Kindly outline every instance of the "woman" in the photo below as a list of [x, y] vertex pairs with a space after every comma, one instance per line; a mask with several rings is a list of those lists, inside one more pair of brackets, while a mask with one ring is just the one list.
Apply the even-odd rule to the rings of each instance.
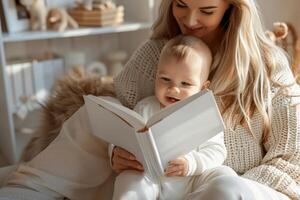
[[[236, 171], [241, 176], [225, 176], [217, 178], [191, 193], [186, 199], [208, 199], [212, 200], [225, 199], [231, 200], [238, 199], [300, 199], [300, 165], [300, 139], [298, 122], [299, 118], [299, 91], [289, 67], [287, 59], [283, 52], [268, 40], [264, 35], [254, 0], [162, 0], [160, 16], [155, 24], [152, 39], [145, 43], [132, 57], [121, 74], [115, 80], [115, 86], [118, 97], [125, 105], [132, 107], [141, 99], [154, 93], [154, 76], [160, 52], [166, 41], [181, 33], [191, 34], [204, 40], [212, 49], [214, 56], [214, 63], [210, 73], [211, 87], [215, 94], [227, 126], [225, 133], [225, 143], [228, 153], [226, 164]], [[110, 164], [106, 154], [106, 144], [92, 134], [87, 120], [88, 116], [83, 106], [65, 122], [58, 137], [44, 150], [29, 162], [20, 165], [15, 173], [10, 177], [7, 187], [0, 189], [0, 199], [62, 199], [66, 197], [70, 199], [96, 199], [98, 195], [107, 190], [103, 184], [107, 179], [111, 172]], [[116, 146], [113, 150], [112, 163], [113, 169], [118, 172], [128, 169], [138, 169], [139, 165], [137, 161], [129, 159], [130, 154]]]
[[[202, 39], [208, 44], [214, 55], [214, 62], [210, 74], [211, 88], [214, 92], [226, 123], [225, 142], [228, 154], [225, 164], [234, 169], [241, 176], [226, 176], [219, 178], [190, 194], [187, 199], [300, 199], [300, 145], [300, 139], [298, 122], [300, 117], [299, 112], [299, 89], [289, 68], [288, 60], [284, 53], [265, 36], [254, 0], [163, 0], [160, 9], [160, 15], [153, 27], [152, 38], [137, 50], [122, 72], [115, 79], [117, 94], [122, 103], [132, 108], [140, 99], [153, 94], [155, 71], [160, 52], [166, 41], [181, 33], [193, 35]], [[112, 162], [113, 169], [117, 172], [133, 168], [139, 171], [139, 163], [135, 160], [129, 160], [131, 154], [118, 147], [113, 147]]]

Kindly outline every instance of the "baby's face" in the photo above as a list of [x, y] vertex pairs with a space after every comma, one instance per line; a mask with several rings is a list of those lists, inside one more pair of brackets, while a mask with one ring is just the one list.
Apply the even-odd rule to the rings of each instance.
[[191, 60], [185, 59], [181, 61], [178, 61], [174, 58], [169, 58], [159, 65], [157, 71], [155, 83], [155, 94], [160, 103], [163, 108], [190, 96], [201, 91], [202, 85], [206, 80], [201, 80], [201, 74], [203, 67], [200, 67], [206, 64], [201, 58]]

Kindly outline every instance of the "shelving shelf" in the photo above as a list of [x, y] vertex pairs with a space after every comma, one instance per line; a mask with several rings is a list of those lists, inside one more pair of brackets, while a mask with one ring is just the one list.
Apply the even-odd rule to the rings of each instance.
[[30, 41], [37, 40], [51, 39], [58, 38], [65, 38], [95, 35], [113, 33], [117, 33], [142, 30], [147, 29], [151, 27], [151, 23], [126, 22], [122, 24], [117, 26], [104, 27], [94, 28], [81, 28], [72, 30], [68, 30], [64, 32], [46, 31], [48, 32], [36, 32], [28, 31], [24, 32], [8, 33], [3, 33], [3, 43], [16, 42]]
[[[18, 159], [24, 140], [16, 128], [21, 127], [19, 121], [15, 118], [16, 107], [13, 106], [12, 91], [10, 84], [10, 79], [7, 68], [7, 63], [13, 58], [33, 57], [44, 51], [51, 51], [63, 55], [63, 52], [76, 51], [84, 51], [86, 55], [87, 63], [100, 58], [111, 51], [121, 49], [125, 51], [130, 55], [138, 46], [142, 42], [148, 38], [149, 31], [153, 23], [158, 6], [160, 0], [114, 0], [116, 4], [124, 5], [125, 11], [124, 19], [126, 21], [120, 25], [103, 27], [81, 27], [77, 29], [67, 30], [63, 32], [49, 31], [44, 32], [40, 31], [33, 31], [11, 32], [7, 33], [2, 31], [0, 25], [0, 89], [1, 93], [0, 98], [0, 151], [9, 164], [17, 163]], [[76, 0], [68, 0], [71, 5]]]

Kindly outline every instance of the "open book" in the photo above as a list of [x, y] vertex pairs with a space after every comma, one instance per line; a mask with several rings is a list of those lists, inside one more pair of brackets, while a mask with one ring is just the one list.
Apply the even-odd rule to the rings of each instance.
[[211, 91], [204, 91], [196, 94], [188, 98], [163, 109], [154, 115], [147, 121], [137, 113], [120, 104], [117, 100], [111, 97], [97, 97], [92, 95], [84, 96], [85, 103], [88, 114], [91, 127], [94, 134], [105, 141], [121, 147], [134, 154], [138, 160], [142, 163], [146, 171], [151, 177], [164, 176], [164, 170], [167, 166], [168, 162], [175, 159], [180, 156], [186, 154], [208, 140], [224, 130], [224, 124], [213, 95]]

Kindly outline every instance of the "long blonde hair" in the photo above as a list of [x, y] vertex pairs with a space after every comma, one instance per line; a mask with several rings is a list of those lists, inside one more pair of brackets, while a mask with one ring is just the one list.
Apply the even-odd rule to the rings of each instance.
[[[290, 65], [284, 52], [269, 40], [265, 35], [258, 11], [254, 0], [227, 0], [230, 6], [224, 15], [221, 25], [223, 32], [221, 42], [214, 56], [214, 61], [210, 71], [211, 88], [217, 96], [221, 97], [222, 107], [222, 113], [226, 115], [226, 122], [227, 126], [233, 128], [237, 125], [241, 124], [247, 127], [253, 135], [250, 124], [250, 120], [256, 110], [261, 114], [263, 121], [263, 142], [265, 142], [271, 129], [270, 121], [271, 117], [271, 73], [277, 67]], [[152, 38], [164, 38], [169, 39], [181, 33], [176, 21], [172, 14], [172, 0], [162, 0], [160, 11], [160, 15], [153, 27], [153, 31]]]

